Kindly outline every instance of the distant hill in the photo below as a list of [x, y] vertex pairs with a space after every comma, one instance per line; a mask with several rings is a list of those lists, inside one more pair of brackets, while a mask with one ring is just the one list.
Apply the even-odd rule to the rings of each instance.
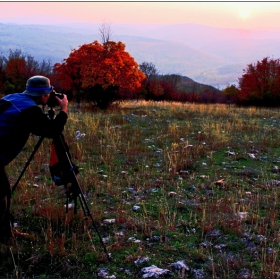
[[[0, 24], [0, 52], [7, 53], [9, 49], [14, 49], [19, 48], [24, 52], [34, 56], [37, 60], [50, 59], [52, 63], [59, 62], [68, 57], [71, 49], [76, 48], [83, 44], [89, 43], [95, 40], [100, 40], [99, 34], [81, 29], [77, 29], [62, 27], [45, 26], [35, 25], [22, 25]], [[217, 57], [213, 57], [210, 55], [196, 50], [181, 43], [177, 43], [156, 39], [137, 36], [119, 35], [113, 35], [113, 41], [121, 41], [126, 44], [126, 49], [135, 59], [139, 64], [145, 61], [154, 63], [159, 71], [163, 74], [174, 74], [187, 75], [193, 72], [208, 68], [211, 65], [217, 65], [221, 66], [225, 63]]]
[[28, 53], [38, 60], [46, 60], [50, 59], [52, 63], [61, 62], [63, 58], [67, 58], [72, 49], [77, 47], [83, 44], [92, 42], [95, 38], [91, 35], [79, 34], [63, 28], [62, 31], [52, 26], [51, 28], [44, 28], [39, 25], [14, 25], [0, 24], [0, 53], [8, 53], [9, 49], [21, 49], [24, 53]]
[[200, 83], [195, 81], [190, 78], [185, 76], [181, 76], [181, 80], [179, 85], [178, 88], [183, 91], [187, 93], [202, 93], [207, 90], [208, 90], [211, 92], [216, 92], [214, 93], [222, 94], [222, 91], [210, 85]]
[[[187, 76], [200, 83], [212, 85], [218, 87], [237, 82], [247, 64], [256, 62], [266, 56], [280, 58], [280, 33], [276, 31], [255, 31], [215, 28], [195, 24], [169, 25], [117, 24], [112, 24], [111, 28], [113, 32], [112, 40], [121, 41], [126, 44], [126, 49], [135, 59], [139, 64], [145, 61], [154, 63], [161, 74], [176, 74]], [[58, 25], [34, 25], [0, 24], [0, 50], [1, 54], [7, 54], [9, 49], [21, 48], [23, 52], [34, 56], [36, 60], [49, 59], [54, 63], [59, 62], [68, 57], [71, 49], [76, 48], [83, 44], [89, 43], [95, 40], [100, 40], [99, 31], [101, 24], [94, 24], [82, 23]]]

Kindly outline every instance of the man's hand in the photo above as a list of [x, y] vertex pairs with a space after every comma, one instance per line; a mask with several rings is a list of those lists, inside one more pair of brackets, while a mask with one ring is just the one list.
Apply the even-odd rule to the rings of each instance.
[[57, 96], [55, 97], [61, 109], [62, 112], [63, 110], [66, 114], [68, 110], [68, 100], [66, 95], [64, 93], [63, 95], [63, 99], [61, 99], [58, 97]]

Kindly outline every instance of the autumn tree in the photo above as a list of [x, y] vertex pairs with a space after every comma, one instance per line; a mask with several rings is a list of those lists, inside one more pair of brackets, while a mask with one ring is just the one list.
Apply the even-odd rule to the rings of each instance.
[[54, 69], [57, 79], [61, 81], [61, 85], [67, 90], [73, 91], [74, 96], [83, 98], [95, 102], [98, 107], [104, 109], [108, 107], [113, 101], [117, 99], [117, 94], [120, 89], [127, 89], [133, 91], [137, 91], [140, 87], [142, 81], [145, 77], [144, 73], [139, 70], [138, 65], [130, 54], [125, 51], [125, 45], [121, 42], [117, 42], [109, 41], [104, 44], [100, 44], [97, 40], [89, 44], [85, 44], [76, 49], [72, 50], [68, 58], [63, 60], [63, 63], [59, 63], [55, 64]]
[[148, 89], [148, 93], [149, 99], [154, 100], [179, 100], [180, 98], [181, 92], [178, 87], [182, 78], [178, 75], [174, 74], [167, 74], [165, 75], [155, 75], [155, 77], [153, 77], [149, 83]]
[[178, 87], [181, 81], [181, 76], [177, 74], [165, 74], [167, 75], [162, 75], [160, 79], [161, 81], [161, 86], [163, 87], [164, 91], [164, 99], [167, 100], [171, 100], [178, 99], [179, 89]]
[[9, 50], [9, 57], [1, 56], [0, 61], [0, 89], [2, 89], [5, 94], [17, 92], [21, 92], [25, 90], [26, 84], [27, 79], [35, 75], [40, 75], [51, 76], [52, 72], [52, 66], [50, 61], [47, 62], [44, 60], [41, 62], [36, 61], [31, 55], [24, 54], [19, 48], [15, 50]]
[[248, 65], [242, 76], [239, 80], [239, 84], [240, 92], [238, 97], [238, 101], [242, 104], [248, 105], [269, 106], [273, 106], [279, 102], [280, 98], [280, 59], [270, 59], [269, 57], [265, 57], [262, 61], [257, 61], [257, 63]]
[[[9, 56], [7, 60], [5, 71], [7, 80], [6, 83], [6, 92], [11, 93], [10, 90], [17, 91], [21, 91], [25, 88], [26, 80], [25, 71], [26, 67], [26, 63], [25, 58], [21, 51], [22, 50], [16, 50], [14, 51], [10, 50], [10, 52]], [[8, 87], [7, 85], [9, 85], [9, 89]]]
[[162, 95], [163, 95], [163, 89], [161, 85], [160, 86], [159, 76], [158, 72], [154, 64], [150, 62], [146, 62], [144, 61], [139, 65], [139, 69], [145, 74], [145, 78], [142, 83], [142, 88], [141, 92], [145, 99], [147, 100], [154, 99]]
[[224, 90], [223, 88], [222, 93], [223, 94], [225, 98], [225, 102], [228, 104], [235, 103], [237, 103], [238, 98], [240, 90], [234, 85], [229, 85], [231, 86], [227, 86]]

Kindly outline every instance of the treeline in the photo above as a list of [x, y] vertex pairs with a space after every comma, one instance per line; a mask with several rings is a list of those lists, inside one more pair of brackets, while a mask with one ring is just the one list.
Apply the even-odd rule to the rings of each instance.
[[221, 91], [211, 86], [198, 83], [187, 77], [176, 74], [171, 74], [161, 75], [158, 71], [153, 63], [144, 62], [139, 65], [140, 70], [144, 73], [146, 77], [142, 83], [142, 86], [138, 94], [138, 98], [142, 98], [146, 100], [163, 101], [195, 102], [198, 103], [219, 103], [226, 102], [226, 98]]
[[[49, 77], [56, 90], [67, 94], [69, 99], [77, 102], [90, 101], [99, 107], [105, 110], [113, 101], [129, 99], [141, 99], [157, 101], [171, 101], [205, 103], [218, 103], [235, 104], [247, 106], [251, 105], [260, 106], [278, 106], [280, 99], [280, 60], [267, 57], [257, 63], [248, 65], [239, 81], [239, 87], [232, 85], [221, 91], [210, 86], [197, 83], [189, 78], [176, 74], [170, 74], [164, 75], [160, 74], [153, 63], [144, 62], [137, 66], [132, 57], [124, 50], [125, 45], [121, 43], [109, 42], [101, 44], [96, 41], [92, 44], [84, 45], [77, 50], [73, 50], [67, 59], [61, 64], [57, 63], [53, 66], [50, 61], [37, 62], [31, 55], [25, 54], [20, 50], [10, 50], [8, 56], [0, 55], [0, 94], [7, 94], [24, 91], [27, 79], [35, 75], [43, 75]], [[88, 55], [81, 58], [80, 50], [90, 51]], [[121, 55], [124, 61], [130, 61], [124, 68], [120, 68], [123, 63], [120, 59]], [[113, 55], [119, 51], [117, 59]], [[101, 60], [97, 63], [97, 56]], [[103, 62], [102, 68], [98, 69]], [[94, 50], [96, 54], [92, 55]], [[106, 50], [106, 56], [103, 55]]]
[[23, 54], [21, 50], [18, 49], [14, 50], [10, 50], [8, 56], [0, 55], [0, 93], [7, 94], [24, 91], [26, 86], [26, 82], [29, 77], [36, 75], [44, 75], [49, 77], [53, 75], [52, 71], [53, 67], [50, 61], [46, 61], [44, 60], [41, 62], [36, 61], [31, 55]]
[[[145, 78], [142, 82], [141, 87], [136, 91], [129, 89], [119, 87], [117, 91], [114, 91], [114, 95], [108, 95], [112, 101], [130, 99], [141, 99], [159, 101], [165, 100], [168, 101], [193, 102], [213, 103], [226, 101], [225, 96], [218, 90], [210, 86], [197, 83], [187, 77], [176, 74], [170, 74], [162, 75], [158, 73], [156, 66], [152, 63], [144, 62], [139, 65], [139, 69], [145, 74]], [[53, 86], [57, 91], [66, 92], [69, 98], [75, 101], [92, 101], [85, 90], [80, 89], [79, 94], [77, 88], [73, 94], [73, 89], [66, 88], [60, 80], [60, 77], [54, 72], [54, 68], [51, 61], [46, 61], [38, 62], [31, 55], [23, 53], [20, 49], [10, 50], [8, 56], [0, 55], [0, 93], [4, 95], [17, 92], [24, 92], [27, 79], [34, 75], [43, 75], [49, 77]], [[102, 94], [108, 94], [108, 91]]]
[[144, 63], [140, 65], [140, 69], [147, 75], [143, 85], [142, 93], [146, 99], [161, 100], [183, 101], [201, 103], [217, 103], [236, 104], [240, 106], [251, 106], [276, 107], [280, 106], [280, 59], [274, 59], [266, 57], [260, 61], [247, 65], [247, 68], [243, 70], [243, 74], [238, 80], [238, 87], [234, 85], [230, 85], [221, 91], [209, 86], [204, 86], [195, 82], [190, 79], [184, 82], [185, 77], [182, 77], [178, 75], [158, 75], [154, 65], [150, 63]]

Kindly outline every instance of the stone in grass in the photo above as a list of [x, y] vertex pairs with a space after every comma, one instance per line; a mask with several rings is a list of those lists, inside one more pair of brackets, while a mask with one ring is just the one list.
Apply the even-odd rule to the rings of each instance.
[[132, 275], [132, 273], [130, 269], [127, 268], [124, 270], [125, 274], [130, 275]]
[[110, 241], [110, 237], [103, 237], [102, 239], [103, 243], [108, 243]]
[[225, 184], [225, 179], [221, 179], [216, 181], [213, 183], [217, 186], [224, 187], [226, 183]]
[[203, 269], [194, 269], [193, 272], [193, 277], [196, 279], [204, 279], [208, 278], [206, 275], [206, 274]]
[[210, 231], [206, 234], [206, 238], [214, 238], [214, 239], [218, 238], [222, 235], [222, 231], [218, 229], [213, 229], [215, 230]]
[[137, 239], [134, 237], [129, 237], [127, 241], [130, 242], [137, 243], [141, 243], [141, 240]]
[[81, 131], [76, 131], [76, 139], [78, 140], [86, 136], [86, 134], [84, 133], [79, 132]]
[[178, 194], [176, 192], [172, 191], [171, 191], [168, 193], [168, 197], [174, 197]]
[[222, 250], [222, 249], [227, 247], [227, 245], [223, 243], [221, 243], [214, 246], [214, 248], [218, 250]]
[[270, 180], [266, 182], [266, 184], [268, 187], [272, 187], [279, 186], [280, 185], [280, 181], [278, 180]]
[[181, 261], [178, 261], [174, 263], [173, 263], [170, 265], [173, 269], [174, 267], [175, 272], [181, 274], [182, 276], [184, 275], [186, 271], [190, 271], [190, 268], [185, 264], [184, 260], [179, 260]]
[[250, 158], [255, 159], [256, 158], [255, 154], [251, 153], [247, 153], [247, 154]]
[[200, 247], [208, 248], [214, 245], [212, 243], [208, 241], [205, 241], [199, 244]]
[[272, 170], [272, 172], [277, 173], [279, 173], [280, 171], [279, 172], [279, 167], [278, 166], [274, 166]]
[[69, 207], [67, 208], [70, 209], [74, 208], [74, 204], [72, 203], [67, 204], [69, 205], [64, 205], [65, 208]]
[[189, 190], [193, 191], [196, 190], [196, 186], [195, 185], [191, 185], [189, 188]]
[[114, 219], [105, 219], [104, 218], [103, 223], [107, 224], [111, 224], [115, 223], [116, 220]]
[[124, 232], [122, 231], [118, 231], [120, 232], [115, 232], [115, 234], [117, 237], [121, 237], [124, 236]]
[[237, 216], [241, 219], [247, 219], [248, 217], [248, 212], [237, 212]]
[[170, 270], [166, 269], [162, 269], [157, 267], [158, 266], [153, 265], [151, 266], [142, 268], [140, 274], [142, 278], [142, 279], [155, 278], [171, 278], [172, 276], [172, 274]]
[[105, 267], [106, 268], [102, 268], [98, 269], [97, 273], [100, 278], [107, 279], [116, 279], [116, 276], [115, 275], [111, 275], [110, 277], [109, 272], [109, 268]]
[[132, 209], [133, 211], [137, 211], [140, 210], [140, 206], [136, 205], [134, 205]]
[[242, 279], [251, 279], [252, 277], [252, 273], [249, 269], [245, 268], [241, 270], [238, 275], [237, 278]]
[[138, 266], [146, 262], [150, 261], [150, 258], [148, 257], [140, 257], [135, 261], [134, 262], [136, 266]]

